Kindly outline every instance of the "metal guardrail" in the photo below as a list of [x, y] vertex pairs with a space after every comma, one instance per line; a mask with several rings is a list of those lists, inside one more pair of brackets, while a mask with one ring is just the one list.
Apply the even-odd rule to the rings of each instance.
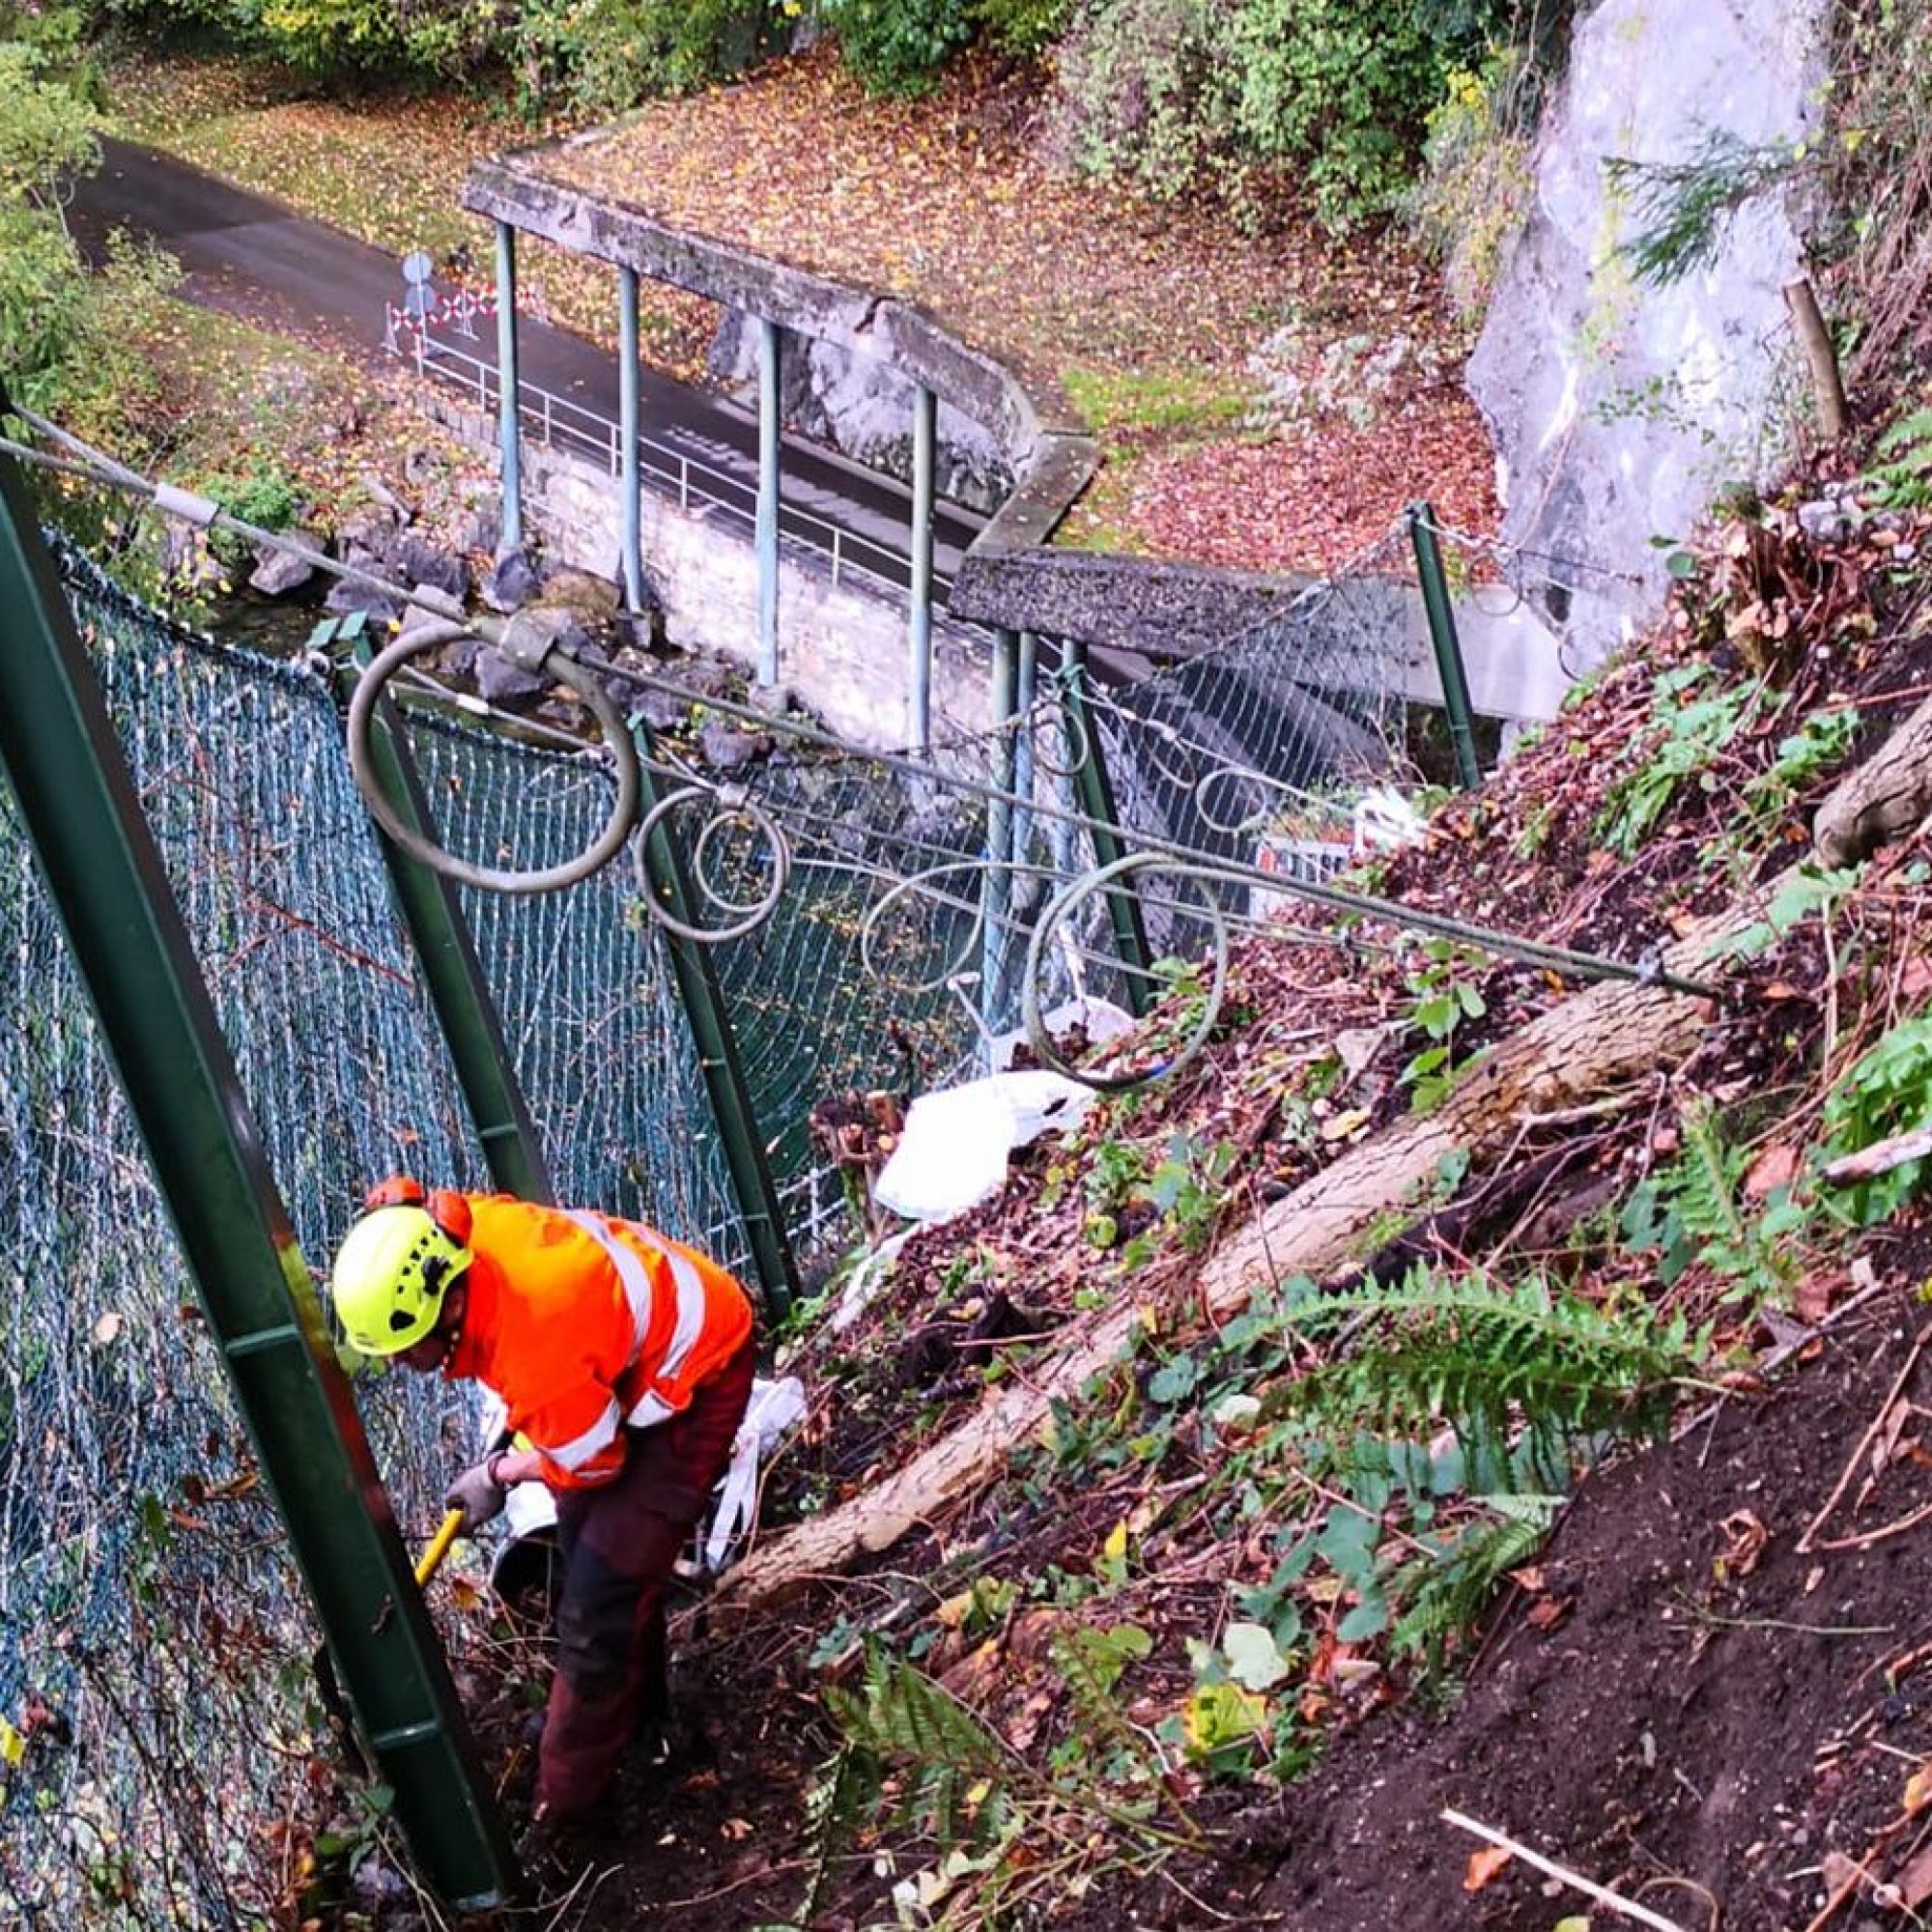
[[[755, 537], [757, 487], [660, 439], [639, 435], [640, 475], [645, 484], [686, 512], [713, 513], [752, 541]], [[854, 578], [902, 600], [912, 575], [910, 554], [846, 529], [794, 503], [780, 504], [780, 547], [826, 563], [834, 585]], [[612, 481], [621, 481], [623, 470], [622, 430], [614, 418], [532, 384], [519, 383], [519, 420], [538, 446], [570, 451], [602, 464]], [[394, 335], [393, 353], [412, 358], [420, 376], [437, 379], [494, 411], [501, 391], [497, 363], [438, 338], [426, 327], [411, 322]]]

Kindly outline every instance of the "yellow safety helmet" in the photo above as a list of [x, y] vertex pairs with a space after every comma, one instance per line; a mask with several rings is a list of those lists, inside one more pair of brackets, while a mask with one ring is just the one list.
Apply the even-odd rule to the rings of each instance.
[[338, 1253], [330, 1281], [334, 1307], [351, 1346], [364, 1355], [386, 1356], [404, 1352], [435, 1328], [448, 1285], [469, 1265], [472, 1253], [420, 1206], [387, 1206], [367, 1213], [351, 1228]]

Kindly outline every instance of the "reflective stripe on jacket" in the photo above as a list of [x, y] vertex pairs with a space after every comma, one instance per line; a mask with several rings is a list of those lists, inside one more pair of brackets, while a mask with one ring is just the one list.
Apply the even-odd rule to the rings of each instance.
[[508, 1424], [547, 1458], [547, 1479], [556, 1488], [587, 1487], [608, 1480], [623, 1463], [622, 1428], [648, 1427], [687, 1407], [693, 1390], [740, 1349], [753, 1328], [752, 1305], [735, 1278], [707, 1259], [645, 1226], [582, 1210], [553, 1208], [499, 1195], [472, 1195], [471, 1264], [463, 1326], [445, 1373], [482, 1381], [504, 1401]]

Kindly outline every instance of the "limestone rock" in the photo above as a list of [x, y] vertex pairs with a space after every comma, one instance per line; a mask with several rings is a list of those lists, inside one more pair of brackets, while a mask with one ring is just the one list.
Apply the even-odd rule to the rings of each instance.
[[1787, 419], [1778, 406], [1798, 362], [1781, 290], [1804, 271], [1799, 212], [1779, 190], [1762, 192], [1733, 213], [1715, 263], [1662, 288], [1639, 282], [1620, 247], [1649, 224], [1642, 198], [1605, 173], [1606, 161], [1685, 162], [1719, 129], [1751, 150], [1791, 142], [1814, 131], [1825, 10], [1821, 0], [1754, 0], [1657, 9], [1647, 0], [1607, 0], [1578, 20], [1565, 80], [1544, 130], [1533, 209], [1500, 280], [1467, 373], [1467, 385], [1489, 422], [1502, 465], [1508, 570], [1518, 590], [1561, 638], [1572, 675], [1588, 669], [1661, 612], [1669, 582], [1666, 559], [1730, 482], [1765, 480], [1783, 458], [1764, 428]]

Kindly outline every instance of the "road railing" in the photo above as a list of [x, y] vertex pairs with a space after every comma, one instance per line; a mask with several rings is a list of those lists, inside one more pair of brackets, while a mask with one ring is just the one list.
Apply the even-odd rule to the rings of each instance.
[[[494, 313], [494, 299], [472, 296], [465, 306], [443, 298], [418, 318], [391, 305], [384, 340], [390, 352], [412, 361], [419, 375], [455, 389], [487, 411], [498, 407], [501, 379], [497, 363], [435, 332], [438, 320], [473, 338], [472, 317]], [[757, 485], [668, 440], [639, 433], [639, 481], [683, 512], [708, 515], [753, 541], [756, 531]], [[781, 497], [779, 523], [780, 546], [825, 566], [835, 586], [849, 582], [903, 600], [912, 578], [909, 554], [847, 528]], [[624, 474], [622, 425], [601, 412], [530, 384], [518, 383], [518, 415], [523, 431], [540, 447], [571, 453], [600, 465], [614, 482]], [[942, 573], [935, 582], [942, 589], [949, 581]]]

